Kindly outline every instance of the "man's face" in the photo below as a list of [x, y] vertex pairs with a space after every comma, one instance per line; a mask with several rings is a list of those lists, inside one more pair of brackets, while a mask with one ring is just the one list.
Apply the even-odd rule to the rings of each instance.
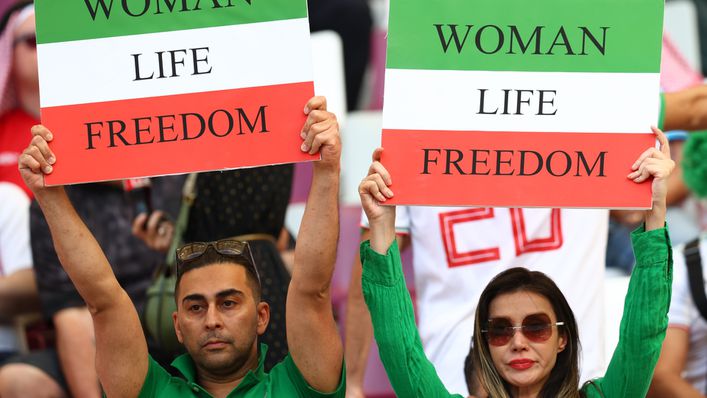
[[243, 266], [229, 263], [209, 265], [191, 270], [183, 275], [178, 287], [177, 310], [173, 315], [175, 328], [178, 339], [186, 348], [198, 368], [214, 375], [227, 375], [238, 371], [253, 356], [257, 355], [257, 337], [265, 331], [269, 318], [269, 307], [265, 302], [256, 303], [253, 292], [247, 280], [247, 272]]

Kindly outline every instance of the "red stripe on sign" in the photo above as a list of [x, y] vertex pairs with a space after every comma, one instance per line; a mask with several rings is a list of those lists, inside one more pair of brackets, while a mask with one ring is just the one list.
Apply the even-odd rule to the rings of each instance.
[[652, 134], [488, 132], [387, 130], [383, 131], [382, 144], [385, 150], [381, 161], [390, 172], [394, 182], [392, 186], [395, 196], [388, 204], [471, 206], [532, 207], [649, 208], [651, 203], [651, 183], [636, 184], [626, 178], [632, 164], [645, 149], [654, 145], [655, 139]]
[[319, 158], [301, 152], [301, 130], [306, 118], [303, 112], [304, 105], [313, 95], [313, 84], [309, 82], [260, 87], [57, 107], [42, 109], [42, 121], [56, 136], [50, 146], [57, 156], [54, 172], [45, 179], [46, 185], [56, 185], [212, 170], [217, 170], [314, 160]]

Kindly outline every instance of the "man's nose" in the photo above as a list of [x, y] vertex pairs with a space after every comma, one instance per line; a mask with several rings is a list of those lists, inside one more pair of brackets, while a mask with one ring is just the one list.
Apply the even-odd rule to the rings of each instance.
[[206, 321], [205, 325], [207, 329], [220, 329], [223, 325], [220, 312], [217, 309], [216, 305], [209, 305], [206, 315]]

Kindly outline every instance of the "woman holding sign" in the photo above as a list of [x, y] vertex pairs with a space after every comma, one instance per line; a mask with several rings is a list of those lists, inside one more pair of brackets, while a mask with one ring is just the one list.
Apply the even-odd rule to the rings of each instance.
[[[642, 183], [652, 177], [652, 209], [645, 212], [644, 225], [632, 234], [637, 261], [627, 295], [621, 327], [621, 337], [605, 376], [587, 383], [579, 390], [578, 360], [580, 349], [577, 327], [572, 310], [557, 286], [544, 274], [519, 268], [512, 268], [496, 276], [483, 291], [476, 312], [473, 340], [475, 368], [482, 387], [492, 397], [541, 397], [545, 398], [568, 397], [642, 397], [646, 394], [665, 334], [672, 276], [672, 264], [670, 242], [665, 224], [667, 180], [674, 166], [666, 137], [660, 130], [654, 128], [661, 149], [648, 148], [636, 161], [627, 177], [637, 183]], [[370, 222], [371, 240], [360, 245], [363, 264], [363, 293], [372, 318], [375, 336], [383, 363], [397, 395], [403, 397], [434, 397], [451, 396], [439, 379], [432, 365], [425, 356], [415, 325], [413, 309], [402, 274], [400, 258], [395, 239], [395, 206], [381, 206], [393, 196], [391, 176], [380, 162], [382, 148], [373, 154], [373, 163], [359, 188], [363, 208]]]

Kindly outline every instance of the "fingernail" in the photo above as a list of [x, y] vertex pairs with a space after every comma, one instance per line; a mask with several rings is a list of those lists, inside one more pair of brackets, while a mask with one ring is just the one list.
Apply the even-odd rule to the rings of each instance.
[[48, 160], [49, 163], [53, 165], [56, 161], [57, 160], [53, 157], [50, 157]]
[[310, 110], [308, 106], [305, 106], [304, 111], [304, 112], [307, 116], [310, 112]]
[[45, 173], [51, 173], [53, 168], [52, 167], [52, 166], [47, 165], [44, 169]]
[[393, 192], [389, 189], [388, 189], [385, 191], [387, 196], [389, 197], [393, 197], [394, 196]]
[[303, 131], [301, 133], [301, 137], [302, 139], [306, 139], [307, 134], [305, 133], [307, 132]]
[[308, 149], [307, 145], [303, 143], [301, 146], [301, 150], [304, 152], [307, 152], [308, 150]]
[[50, 133], [48, 134], [47, 135], [47, 140], [50, 141], [53, 139], [53, 135]]

